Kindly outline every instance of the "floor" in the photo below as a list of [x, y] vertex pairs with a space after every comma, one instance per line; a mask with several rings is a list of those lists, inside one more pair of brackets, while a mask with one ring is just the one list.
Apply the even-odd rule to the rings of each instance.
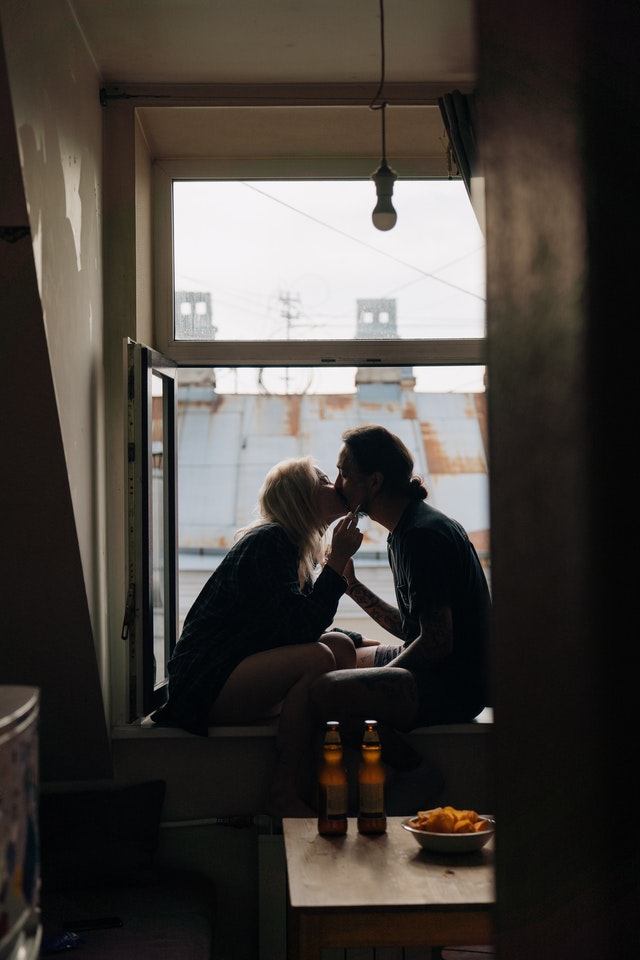
[[[466, 947], [445, 948], [441, 952], [440, 960], [492, 960], [495, 956], [495, 951], [492, 946], [484, 945], [471, 945]], [[431, 960], [438, 960], [437, 956], [433, 956]]]
[[440, 951], [436, 948], [420, 947], [405, 948], [329, 949], [322, 949], [322, 960], [495, 960], [495, 951], [493, 947], [488, 945], [468, 945], [470, 946], [445, 948]]

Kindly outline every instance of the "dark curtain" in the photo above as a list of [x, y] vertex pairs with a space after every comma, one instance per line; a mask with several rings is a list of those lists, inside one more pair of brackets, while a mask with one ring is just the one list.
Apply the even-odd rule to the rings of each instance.
[[457, 169], [465, 184], [467, 191], [470, 196], [470, 184], [471, 178], [478, 170], [478, 158], [476, 142], [476, 132], [474, 94], [463, 94], [458, 91], [454, 91], [450, 94], [446, 94], [438, 99], [438, 103]]

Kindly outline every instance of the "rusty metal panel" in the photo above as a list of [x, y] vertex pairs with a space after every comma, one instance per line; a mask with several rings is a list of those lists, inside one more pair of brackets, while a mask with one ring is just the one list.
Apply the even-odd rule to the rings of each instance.
[[[179, 470], [179, 520], [181, 549], [205, 551], [226, 549], [232, 543], [236, 530], [255, 517], [259, 489], [268, 469], [279, 460], [310, 454], [333, 480], [336, 474], [335, 466], [343, 432], [357, 424], [380, 423], [401, 437], [414, 457], [416, 472], [424, 476], [433, 505], [459, 520], [478, 542], [488, 540], [488, 480], [485, 444], [484, 394], [418, 394], [393, 384], [377, 386], [373, 400], [371, 392], [335, 395], [310, 394], [299, 396], [235, 394], [215, 398], [215, 403], [180, 402], [178, 448]], [[362, 523], [365, 540], [360, 553], [377, 553], [386, 558], [386, 530], [366, 518]]]
[[467, 474], [432, 476], [429, 488], [429, 501], [440, 510], [463, 525], [472, 539], [478, 534], [489, 529], [489, 510], [488, 487], [485, 474]]
[[482, 427], [478, 419], [478, 410], [470, 394], [424, 394], [416, 396], [417, 415], [419, 419], [426, 467], [430, 475], [478, 474], [487, 472], [487, 466]]

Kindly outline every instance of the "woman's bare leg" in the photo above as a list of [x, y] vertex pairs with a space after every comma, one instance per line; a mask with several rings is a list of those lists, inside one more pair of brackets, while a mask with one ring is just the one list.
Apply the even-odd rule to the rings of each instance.
[[313, 745], [316, 722], [310, 703], [310, 686], [322, 674], [335, 668], [336, 660], [332, 651], [322, 642], [281, 647], [250, 656], [238, 665], [225, 684], [211, 712], [211, 720], [215, 723], [231, 723], [248, 722], [274, 713], [274, 708], [280, 705], [277, 746], [278, 756], [270, 796], [268, 813], [276, 817], [316, 816], [315, 811], [301, 798], [310, 776], [309, 765], [315, 763]]
[[357, 651], [353, 642], [350, 637], [340, 631], [331, 631], [321, 635], [319, 641], [327, 645], [334, 655], [335, 659], [335, 669], [351, 669], [358, 666]]
[[375, 649], [380, 645], [381, 641], [363, 638], [361, 647], [355, 648], [352, 639], [340, 631], [331, 631], [320, 636], [320, 641], [328, 645], [336, 657], [336, 669], [367, 668], [375, 666]]

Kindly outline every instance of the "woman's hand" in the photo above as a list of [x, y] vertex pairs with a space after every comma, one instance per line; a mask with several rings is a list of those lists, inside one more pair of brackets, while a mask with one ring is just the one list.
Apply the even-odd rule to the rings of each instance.
[[361, 545], [363, 538], [363, 533], [358, 529], [357, 518], [349, 514], [337, 522], [333, 531], [331, 547], [327, 562], [336, 572], [350, 579], [345, 572], [349, 568], [350, 574], [353, 574], [353, 563], [351, 558]]
[[348, 591], [359, 582], [358, 581], [355, 572], [355, 567], [351, 556], [346, 563], [343, 572], [343, 576], [346, 578], [348, 586]]

